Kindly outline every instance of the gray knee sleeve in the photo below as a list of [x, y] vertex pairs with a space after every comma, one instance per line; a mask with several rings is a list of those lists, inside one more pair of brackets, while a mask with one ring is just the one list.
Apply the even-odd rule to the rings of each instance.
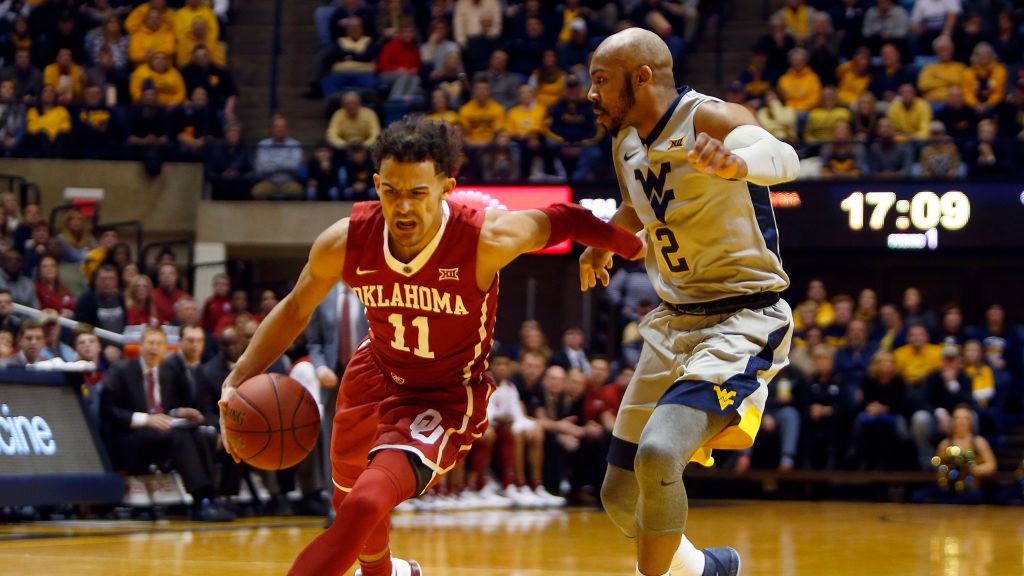
[[682, 479], [683, 470], [694, 453], [707, 441], [732, 422], [734, 414], [725, 415], [711, 414], [688, 406], [667, 404], [657, 407], [647, 424], [641, 437], [635, 463], [635, 471], [640, 493], [637, 509], [637, 526], [644, 531], [656, 535], [672, 535], [681, 533], [685, 530], [688, 511], [687, 495]]
[[673, 442], [660, 435], [652, 435], [641, 440], [636, 459], [636, 476], [641, 496], [637, 510], [637, 525], [646, 532], [661, 535], [682, 533], [685, 528], [688, 511], [688, 501], [686, 491], [682, 481], [682, 472], [687, 462], [679, 442]]
[[614, 524], [629, 538], [635, 538], [637, 534], [636, 525], [636, 507], [639, 490], [634, 472], [609, 464], [601, 491], [601, 500], [607, 514]]

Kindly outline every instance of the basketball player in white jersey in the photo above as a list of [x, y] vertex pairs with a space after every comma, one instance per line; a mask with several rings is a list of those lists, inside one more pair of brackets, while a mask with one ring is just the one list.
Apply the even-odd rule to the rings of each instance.
[[[747, 109], [674, 85], [671, 53], [658, 35], [635, 27], [606, 38], [592, 56], [590, 100], [594, 103], [598, 121], [615, 137], [612, 154], [624, 202], [611, 221], [641, 235], [647, 246], [646, 265], [650, 279], [664, 303], [645, 317], [640, 328], [645, 343], [633, 379], [626, 391], [614, 429], [602, 499], [611, 520], [637, 542], [638, 576], [737, 576], [740, 571], [740, 555], [731, 548], [696, 549], [684, 536], [688, 506], [681, 473], [689, 460], [710, 467], [712, 448], [735, 449], [750, 447], [758, 429], [767, 394], [767, 382], [786, 365], [792, 330], [791, 310], [779, 294], [790, 284], [779, 257], [778, 236], [766, 186], [795, 179], [800, 165], [794, 149], [766, 132]], [[589, 248], [581, 257], [581, 287], [585, 290], [600, 281], [607, 286], [611, 254]]]

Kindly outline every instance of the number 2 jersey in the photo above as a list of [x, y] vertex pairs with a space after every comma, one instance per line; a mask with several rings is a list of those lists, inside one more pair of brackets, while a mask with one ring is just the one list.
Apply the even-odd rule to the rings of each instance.
[[477, 248], [485, 213], [444, 200], [442, 208], [442, 224], [432, 241], [409, 263], [400, 262], [390, 253], [387, 227], [379, 201], [356, 203], [350, 216], [343, 279], [365, 306], [369, 327], [369, 347], [384, 375], [398, 385], [413, 388], [445, 388], [477, 383], [485, 372], [492, 343], [498, 292], [497, 276], [488, 291], [480, 292], [476, 279]]
[[669, 303], [684, 304], [708, 302], [725, 298], [770, 291], [780, 292], [790, 285], [780, 259], [776, 223], [767, 189], [702, 173], [689, 164], [688, 153], [695, 143], [694, 116], [700, 104], [718, 100], [684, 87], [645, 141], [633, 127], [623, 128], [614, 139], [613, 152], [616, 172], [625, 201], [633, 205], [644, 226], [647, 244], [646, 267], [652, 284], [661, 298]]

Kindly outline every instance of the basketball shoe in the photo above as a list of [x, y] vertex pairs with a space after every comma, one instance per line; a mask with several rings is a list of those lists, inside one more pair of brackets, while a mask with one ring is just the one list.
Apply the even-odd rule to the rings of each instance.
[[[391, 576], [422, 576], [422, 572], [419, 564], [414, 560], [410, 560], [408, 561], [393, 557], [391, 560], [392, 566]], [[356, 569], [354, 576], [362, 576], [362, 572], [361, 569]]]
[[702, 576], [739, 576], [741, 568], [741, 560], [739, 554], [735, 549], [728, 547], [715, 547], [701, 550], [705, 557], [705, 566]]

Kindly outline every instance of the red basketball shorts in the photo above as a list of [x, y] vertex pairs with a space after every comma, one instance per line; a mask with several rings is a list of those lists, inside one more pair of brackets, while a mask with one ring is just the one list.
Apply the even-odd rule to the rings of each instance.
[[345, 492], [350, 491], [359, 475], [367, 467], [370, 455], [381, 450], [392, 449], [405, 451], [415, 456], [432, 474], [423, 493], [463, 458], [475, 440], [487, 430], [486, 408], [489, 397], [494, 388], [489, 376], [474, 384], [435, 389], [400, 386], [385, 375], [384, 369], [371, 354], [369, 345], [364, 344], [356, 352], [346, 368], [338, 395], [331, 446], [332, 458], [332, 478], [336, 488]]

